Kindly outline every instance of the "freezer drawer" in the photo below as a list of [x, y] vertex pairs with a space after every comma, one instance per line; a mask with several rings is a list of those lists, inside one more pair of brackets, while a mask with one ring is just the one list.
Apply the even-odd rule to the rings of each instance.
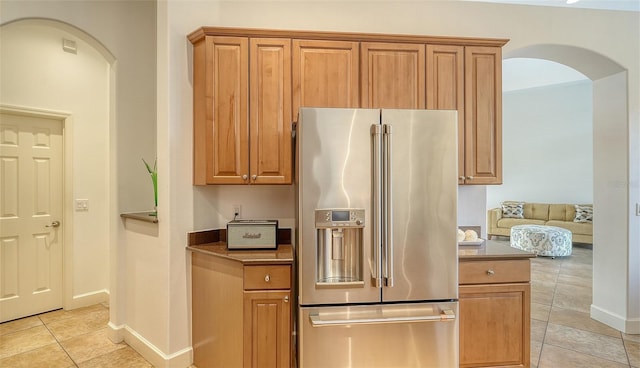
[[299, 308], [299, 366], [304, 368], [321, 367], [454, 367], [458, 367], [458, 302], [445, 303], [398, 304], [339, 307], [317, 307]]

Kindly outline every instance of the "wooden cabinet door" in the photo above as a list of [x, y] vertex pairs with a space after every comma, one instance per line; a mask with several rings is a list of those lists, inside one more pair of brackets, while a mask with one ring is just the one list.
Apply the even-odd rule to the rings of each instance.
[[240, 37], [228, 37], [206, 36], [204, 41], [194, 46], [194, 185], [211, 184], [244, 184], [248, 178], [248, 154], [249, 150], [248, 133], [248, 38]]
[[464, 184], [465, 178], [465, 115], [464, 92], [464, 46], [434, 45], [426, 45], [426, 79], [427, 91], [426, 93], [427, 109], [454, 110], [458, 110], [458, 147], [459, 151], [458, 160], [458, 172], [459, 184]]
[[502, 184], [502, 75], [502, 53], [500, 47], [466, 46], [465, 52], [465, 184]]
[[530, 361], [530, 284], [521, 284], [465, 285], [459, 286], [460, 367], [493, 367], [497, 366], [514, 367], [529, 367]]
[[243, 267], [240, 262], [199, 252], [189, 252], [191, 256], [191, 291], [193, 296], [191, 305], [192, 317], [192, 343], [194, 364], [198, 367], [240, 367], [243, 363], [243, 332], [242, 327], [244, 318], [243, 309], [244, 304], [243, 283]]
[[291, 41], [287, 39], [263, 38], [251, 38], [250, 43], [250, 143], [250, 183], [255, 184], [290, 184], [292, 179], [291, 97]]
[[264, 368], [291, 367], [291, 293], [289, 289], [284, 291], [245, 291], [244, 302], [244, 367]]
[[293, 69], [292, 73], [293, 81], [293, 117], [296, 122], [298, 118], [298, 111], [300, 107], [332, 107], [353, 108], [358, 107], [359, 101], [358, 75], [359, 65], [359, 42], [337, 41], [293, 40]]
[[360, 44], [361, 54], [361, 108], [392, 108], [425, 109], [425, 44], [374, 43], [364, 42]]

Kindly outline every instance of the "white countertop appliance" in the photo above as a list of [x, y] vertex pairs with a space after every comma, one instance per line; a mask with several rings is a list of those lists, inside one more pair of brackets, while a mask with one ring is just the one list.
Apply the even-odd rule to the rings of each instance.
[[454, 367], [458, 364], [457, 200], [457, 111], [302, 108], [296, 130], [297, 209], [298, 331], [299, 367], [317, 367]]

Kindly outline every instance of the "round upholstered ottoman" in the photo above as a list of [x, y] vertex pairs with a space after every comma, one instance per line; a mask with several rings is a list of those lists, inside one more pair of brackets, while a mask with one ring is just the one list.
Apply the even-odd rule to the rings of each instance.
[[532, 225], [516, 225], [511, 228], [510, 237], [510, 246], [516, 248], [535, 253], [537, 255], [554, 257], [559, 256], [567, 256], [572, 254], [572, 233], [568, 230], [554, 226]]

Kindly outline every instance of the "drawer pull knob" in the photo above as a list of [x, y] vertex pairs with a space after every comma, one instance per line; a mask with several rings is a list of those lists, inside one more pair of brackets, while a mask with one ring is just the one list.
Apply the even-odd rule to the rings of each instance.
[[494, 270], [490, 269], [486, 271], [486, 274], [489, 276], [493, 276], [495, 274]]
[[266, 281], [264, 282], [269, 282], [270, 280], [270, 276], [271, 275], [267, 274], [264, 279]]
[[284, 302], [287, 303], [289, 302], [289, 296], [285, 296], [284, 298]]

